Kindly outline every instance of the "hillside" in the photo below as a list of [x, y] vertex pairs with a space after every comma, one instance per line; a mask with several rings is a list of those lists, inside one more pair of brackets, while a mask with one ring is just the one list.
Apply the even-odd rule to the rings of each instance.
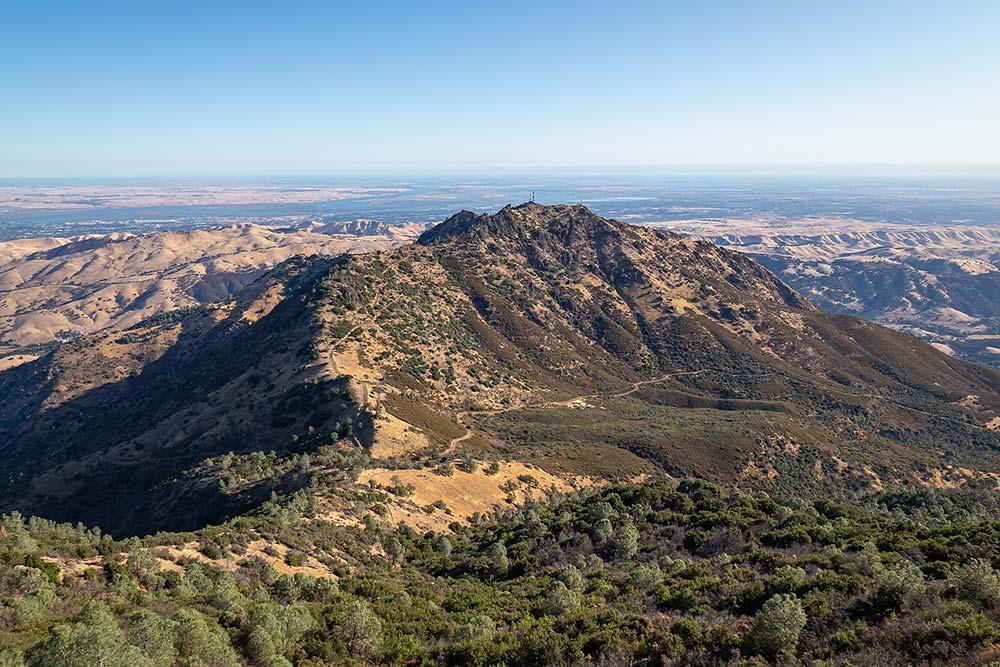
[[293, 229], [281, 229], [247, 224], [206, 230], [129, 235], [87, 236], [74, 239], [28, 239], [0, 243], [0, 352], [31, 352], [31, 348], [105, 329], [126, 328], [155, 315], [222, 299], [242, 289], [270, 269], [294, 255], [335, 255], [345, 252], [365, 252], [392, 247], [415, 238], [423, 228], [416, 225], [392, 227], [366, 220]]
[[854, 314], [918, 336], [951, 354], [995, 367], [1000, 366], [1000, 301], [995, 297], [1000, 291], [1000, 229], [954, 225], [947, 228], [927, 228], [853, 231], [834, 229], [824, 234], [748, 234], [740, 233], [707, 235], [708, 240], [749, 253], [812, 301], [828, 311]]
[[[877, 488], [903, 482], [931, 485], [997, 484], [1000, 377], [993, 371], [956, 360], [915, 339], [856, 318], [822, 312], [748, 256], [709, 243], [602, 219], [582, 207], [527, 204], [486, 216], [463, 211], [421, 235], [417, 244], [386, 252], [288, 261], [225, 302], [72, 341], [37, 361], [0, 373], [3, 508], [95, 523], [117, 534], [193, 528], [227, 519], [263, 502], [274, 489], [289, 493], [310, 483], [282, 459], [332, 444], [348, 453], [361, 445], [383, 467], [431, 469], [471, 460], [516, 461], [575, 486], [646, 477], [695, 475], [719, 482], [783, 490]], [[273, 451], [280, 474], [223, 486], [212, 456]]]
[[[854, 455], [849, 469], [871, 482], [870, 465], [890, 477], [905, 476], [937, 459], [926, 454], [953, 441], [959, 452], [975, 442], [989, 451], [997, 435], [983, 427], [997, 414], [997, 375], [946, 357], [913, 339], [849, 317], [826, 315], [749, 258], [706, 243], [604, 220], [579, 207], [544, 207], [530, 204], [489, 216], [461, 213], [420, 237], [420, 248], [403, 248], [395, 257], [405, 258], [372, 307], [376, 322], [333, 356], [343, 365], [365, 368], [374, 394], [386, 392], [385, 409], [391, 413], [397, 392], [415, 404], [449, 405], [506, 455], [530, 458], [567, 473], [617, 476], [641, 466], [633, 455], [676, 474], [697, 473], [727, 482], [770, 469], [797, 451], [795, 467], [843, 473], [836, 457]], [[381, 305], [391, 290], [390, 309]]]
[[787, 500], [745, 491], [730, 492], [692, 479], [675, 484], [663, 480], [562, 496], [551, 503], [531, 502], [515, 514], [455, 525], [455, 530], [427, 532], [374, 521], [405, 488], [360, 488], [352, 500], [367, 522], [348, 525], [329, 518], [310, 491], [268, 502], [258, 513], [197, 532], [118, 541], [82, 527], [14, 516], [0, 518], [0, 661], [32, 667], [138, 667], [278, 665], [578, 665], [754, 666], [801, 664], [906, 666], [925, 665], [994, 665], [1000, 636], [1000, 576], [991, 563], [1000, 558], [996, 529], [997, 498], [993, 492], [916, 490], [866, 495], [845, 503], [807, 493]]

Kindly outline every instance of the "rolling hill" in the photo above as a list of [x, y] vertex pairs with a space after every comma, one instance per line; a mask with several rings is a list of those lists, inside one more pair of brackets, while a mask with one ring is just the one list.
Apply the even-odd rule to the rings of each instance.
[[1000, 365], [1000, 276], [1000, 229], [954, 225], [944, 228], [918, 228], [907, 230], [835, 230], [822, 234], [717, 234], [705, 238], [721, 245], [747, 252], [816, 304], [829, 311], [854, 314], [920, 337], [948, 353], [996, 368]]
[[418, 225], [390, 226], [365, 220], [346, 223], [315, 224], [302, 228], [277, 228], [248, 224], [195, 231], [159, 232], [143, 235], [119, 234], [73, 238], [29, 239], [0, 243], [0, 352], [27, 355], [58, 341], [105, 329], [123, 329], [159, 314], [229, 297], [292, 255], [332, 255], [389, 248], [414, 239], [424, 229]]

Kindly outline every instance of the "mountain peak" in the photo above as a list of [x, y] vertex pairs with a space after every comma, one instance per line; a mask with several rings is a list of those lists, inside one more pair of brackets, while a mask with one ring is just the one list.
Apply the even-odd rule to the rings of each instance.
[[544, 233], [558, 233], [582, 226], [586, 228], [605, 227], [617, 224], [599, 217], [584, 205], [546, 205], [530, 201], [514, 206], [509, 204], [494, 214], [479, 213], [463, 210], [423, 233], [417, 241], [422, 245], [435, 245], [451, 238], [464, 237], [473, 240], [484, 240], [491, 237], [524, 238], [535, 237]]

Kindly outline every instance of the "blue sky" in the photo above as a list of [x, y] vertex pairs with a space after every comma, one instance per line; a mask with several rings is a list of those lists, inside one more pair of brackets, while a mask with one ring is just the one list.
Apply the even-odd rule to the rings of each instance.
[[1000, 2], [535, 2], [107, 3], [4, 3], [0, 40], [0, 177], [312, 171], [393, 168], [415, 169], [585, 165], [828, 163], [1000, 163]]

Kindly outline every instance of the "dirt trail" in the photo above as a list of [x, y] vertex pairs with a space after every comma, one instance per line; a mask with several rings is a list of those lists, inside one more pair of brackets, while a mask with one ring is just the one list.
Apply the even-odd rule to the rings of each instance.
[[473, 434], [472, 427], [462, 422], [466, 416], [473, 415], [491, 416], [517, 410], [550, 407], [569, 407], [578, 402], [594, 398], [621, 398], [633, 394], [644, 386], [660, 383], [675, 377], [687, 375], [695, 375], [705, 372], [705, 368], [697, 371], [687, 371], [670, 373], [656, 378], [635, 382], [627, 390], [613, 394], [595, 393], [579, 396], [559, 401], [548, 401], [499, 409], [470, 410], [458, 412], [455, 416], [457, 422], [466, 427], [466, 432], [462, 435], [452, 439], [442, 454], [449, 454], [461, 443], [471, 438]]

